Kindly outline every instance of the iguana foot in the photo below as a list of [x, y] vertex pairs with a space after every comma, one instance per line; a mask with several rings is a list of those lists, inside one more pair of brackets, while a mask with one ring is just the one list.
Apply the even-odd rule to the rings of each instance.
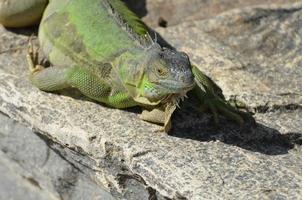
[[232, 96], [228, 99], [227, 103], [228, 101], [228, 104], [234, 108], [236, 108], [236, 110], [238, 110], [244, 113], [251, 113], [251, 112], [247, 105], [243, 102], [237, 99], [237, 96]]
[[201, 110], [204, 111], [208, 109], [213, 113], [214, 121], [215, 124], [219, 124], [219, 120], [218, 115], [219, 113], [225, 116], [225, 117], [234, 121], [241, 126], [242, 128], [246, 121], [251, 121], [253, 122], [254, 120], [250, 113], [240, 110], [241, 106], [240, 108], [238, 108], [232, 105], [234, 101], [230, 102], [225, 100], [218, 97], [214, 97], [210, 98], [205, 98], [201, 107]]
[[214, 83], [211, 79], [204, 74], [196, 67], [192, 65], [192, 70], [194, 74], [195, 78], [196, 85], [194, 89], [195, 94], [202, 103], [201, 110], [204, 111], [208, 109], [213, 113], [215, 125], [219, 123], [218, 113], [219, 113], [232, 120], [239, 124], [241, 128], [247, 120], [253, 122], [255, 121], [249, 112], [247, 112], [246, 106], [235, 99], [231, 99], [230, 101], [226, 101], [219, 86]]
[[29, 68], [31, 74], [33, 74], [44, 69], [44, 67], [39, 61], [39, 47], [34, 47], [33, 41], [33, 37], [32, 35], [29, 39], [28, 45], [28, 49], [27, 56], [26, 56]]
[[146, 121], [159, 124], [164, 124], [162, 125], [164, 126], [159, 129], [155, 131], [157, 132], [163, 132], [168, 133], [172, 127], [171, 120], [172, 115], [176, 108], [176, 105], [172, 104], [166, 104], [156, 108], [155, 108], [149, 111], [147, 110], [143, 110], [142, 115], [141, 113], [140, 118]]

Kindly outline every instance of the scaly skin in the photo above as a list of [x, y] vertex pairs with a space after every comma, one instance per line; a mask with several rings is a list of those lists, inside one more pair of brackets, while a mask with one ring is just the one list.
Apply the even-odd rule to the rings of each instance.
[[[51, 63], [52, 67], [46, 68], [38, 64], [38, 55], [32, 45], [29, 52], [28, 60], [31, 71], [30, 79], [35, 86], [45, 91], [53, 91], [65, 88], [72, 87], [79, 89], [83, 94], [95, 100], [116, 108], [125, 108], [135, 106], [143, 107], [142, 119], [156, 123], [164, 123], [164, 131], [168, 132], [171, 126], [170, 119], [180, 98], [184, 96], [186, 92], [192, 89], [205, 107], [209, 108], [214, 112], [214, 120], [218, 122], [217, 111], [242, 124], [243, 120], [240, 112], [229, 105], [225, 100], [219, 87], [195, 67], [191, 66], [188, 56], [184, 53], [161, 47], [149, 38], [146, 26], [118, 0], [92, 0], [88, 2], [81, 0], [51, 0], [43, 14], [39, 30], [39, 39], [40, 45]], [[23, 1], [25, 7], [34, 7], [37, 3], [32, 0]], [[16, 26], [23, 23], [22, 19], [12, 19]], [[6, 14], [5, 19], [14, 18], [15, 14]], [[16, 2], [16, 7], [20, 6], [19, 2]], [[0, 5], [0, 11], [5, 7]], [[3, 22], [0, 17], [0, 23], [9, 24]], [[37, 0], [41, 5], [42, 0]]]

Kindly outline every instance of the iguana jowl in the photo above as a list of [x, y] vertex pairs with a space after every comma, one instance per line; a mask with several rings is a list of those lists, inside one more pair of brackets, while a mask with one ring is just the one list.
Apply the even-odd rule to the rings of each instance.
[[197, 68], [190, 63], [188, 56], [184, 53], [162, 47], [150, 38], [145, 24], [119, 0], [52, 0], [48, 2], [44, 0], [11, 0], [8, 5], [0, 1], [0, 23], [8, 26], [15, 27], [33, 24], [40, 16], [46, 6], [39, 28], [39, 39], [40, 45], [51, 63], [52, 67], [46, 68], [39, 65], [37, 51], [31, 46], [28, 56], [28, 60], [31, 71], [30, 79], [33, 84], [44, 91], [53, 91], [65, 88], [72, 87], [79, 89], [83, 94], [93, 99], [116, 108], [125, 108], [135, 106], [141, 106], [144, 110], [141, 116], [144, 120], [156, 123], [162, 123], [166, 132], [171, 128], [170, 119], [179, 101], [189, 90], [193, 90], [203, 105], [211, 109], [214, 114], [215, 121], [217, 121], [217, 111], [242, 124], [242, 113], [229, 105], [225, 100], [219, 87]]

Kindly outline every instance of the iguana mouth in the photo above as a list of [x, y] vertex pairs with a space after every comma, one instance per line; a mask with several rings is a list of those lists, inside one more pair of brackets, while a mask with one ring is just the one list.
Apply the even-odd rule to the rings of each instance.
[[195, 83], [194, 83], [189, 86], [185, 88], [182, 88], [184, 89], [180, 92], [178, 93], [174, 93], [167, 95], [163, 100], [162, 98], [162, 102], [163, 104], [168, 103], [172, 103], [170, 104], [175, 105], [179, 108], [180, 106], [179, 105], [180, 101], [184, 101], [184, 98], [187, 98], [187, 92], [191, 90], [195, 85]]
[[165, 104], [169, 103], [178, 107], [178, 108], [180, 107], [179, 104], [182, 99], [183, 102], [184, 98], [186, 98], [187, 97], [185, 93], [181, 94], [179, 93], [177, 94], [171, 94], [167, 96], [167, 97], [162, 100], [162, 103]]

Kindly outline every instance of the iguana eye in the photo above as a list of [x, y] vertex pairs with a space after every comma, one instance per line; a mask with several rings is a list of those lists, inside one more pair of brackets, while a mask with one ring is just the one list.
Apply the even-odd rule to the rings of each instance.
[[167, 74], [167, 70], [161, 67], [157, 67], [159, 68], [156, 68], [156, 73], [160, 76], [165, 76]]

